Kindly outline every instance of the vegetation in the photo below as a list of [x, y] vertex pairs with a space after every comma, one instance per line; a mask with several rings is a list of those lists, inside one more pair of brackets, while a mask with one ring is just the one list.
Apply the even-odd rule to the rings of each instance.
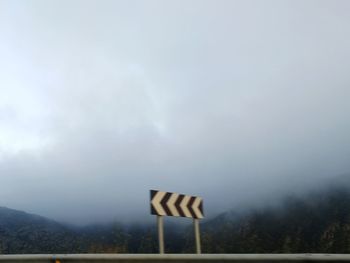
[[[216, 220], [215, 225], [210, 222], [204, 227], [204, 236], [205, 240], [203, 240], [204, 250], [209, 253], [350, 253], [350, 193], [348, 188], [338, 188], [323, 192], [316, 193], [309, 195], [307, 199], [287, 198], [283, 204], [283, 208], [267, 208], [252, 212], [238, 219], [233, 219], [227, 214], [222, 216]], [[219, 229], [216, 225], [220, 225]]]
[[[311, 194], [304, 198], [288, 197], [280, 207], [266, 207], [241, 215], [228, 212], [202, 224], [202, 249], [204, 253], [350, 253], [350, 189], [337, 186], [330, 189]], [[6, 208], [0, 208], [0, 253], [7, 254], [18, 253], [157, 253], [158, 249], [155, 226], [143, 225], [134, 225], [126, 226], [119, 224], [96, 225], [80, 228], [72, 228], [42, 217]], [[166, 252], [171, 253], [193, 253], [194, 245], [192, 229], [169, 224], [166, 228]]]

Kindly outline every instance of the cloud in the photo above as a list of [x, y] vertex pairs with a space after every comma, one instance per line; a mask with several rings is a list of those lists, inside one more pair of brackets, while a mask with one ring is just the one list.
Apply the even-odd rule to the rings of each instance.
[[134, 2], [54, 1], [18, 2], [2, 1], [0, 10], [5, 10], [0, 17], [0, 56], [0, 92], [0, 172], [2, 180], [0, 191], [2, 205], [30, 211], [61, 220], [84, 223], [98, 220], [150, 218], [148, 189], [159, 189], [203, 196], [208, 217], [226, 209], [245, 207], [279, 198], [288, 192], [312, 188], [332, 176], [349, 172], [349, 85], [349, 19], [346, 13], [347, 2], [268, 1], [263, 4], [256, 1], [160, 1]]

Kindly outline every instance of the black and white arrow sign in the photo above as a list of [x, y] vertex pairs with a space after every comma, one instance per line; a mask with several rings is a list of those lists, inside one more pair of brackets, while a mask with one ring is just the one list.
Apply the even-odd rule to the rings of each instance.
[[201, 197], [192, 196], [181, 194], [152, 190], [150, 191], [151, 201], [151, 214], [163, 216], [174, 216], [195, 218], [200, 219], [204, 217], [203, 208], [203, 201]]

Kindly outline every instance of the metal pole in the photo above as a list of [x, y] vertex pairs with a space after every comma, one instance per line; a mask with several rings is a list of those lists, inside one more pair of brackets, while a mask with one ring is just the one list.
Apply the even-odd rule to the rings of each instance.
[[163, 216], [157, 216], [158, 235], [159, 243], [159, 252], [160, 254], [164, 254], [164, 239], [163, 222]]
[[194, 224], [195, 240], [196, 244], [196, 252], [197, 254], [201, 254], [201, 250], [200, 237], [199, 224], [199, 220], [198, 218], [194, 218], [193, 220]]

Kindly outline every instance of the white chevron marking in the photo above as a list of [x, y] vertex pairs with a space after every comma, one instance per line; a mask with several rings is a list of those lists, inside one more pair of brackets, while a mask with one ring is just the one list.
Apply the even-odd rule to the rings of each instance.
[[157, 192], [155, 196], [153, 198], [151, 202], [158, 215], [166, 215], [166, 214], [160, 202], [161, 202], [166, 193], [167, 192], [163, 192], [159, 191], [160, 192]]
[[194, 202], [192, 207], [195, 214], [196, 214], [197, 218], [201, 218], [200, 219], [204, 217], [202, 213], [199, 208], [199, 206], [202, 200], [202, 198], [198, 197], [197, 196]]
[[191, 213], [190, 212], [187, 207], [187, 205], [191, 197], [187, 195], [185, 195], [185, 196], [180, 204], [180, 206], [182, 210], [186, 217], [192, 217]]
[[175, 202], [177, 201], [179, 194], [175, 193], [172, 193], [171, 197], [170, 198], [167, 203], [167, 205], [173, 216], [180, 216], [180, 213], [179, 215], [178, 211], [175, 206]]

